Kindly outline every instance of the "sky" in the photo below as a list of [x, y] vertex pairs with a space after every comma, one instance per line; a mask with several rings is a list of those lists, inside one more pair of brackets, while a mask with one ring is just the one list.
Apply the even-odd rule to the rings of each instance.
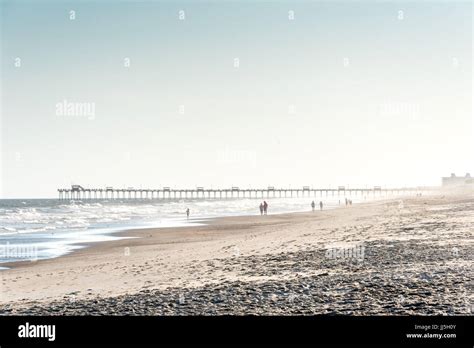
[[84, 187], [188, 188], [267, 187], [350, 187], [440, 185], [442, 175], [473, 173], [474, 133], [472, 83], [472, 2], [456, 1], [45, 1], [0, 0], [1, 113], [0, 118], [0, 198], [36, 198], [57, 197], [57, 189], [80, 183]]

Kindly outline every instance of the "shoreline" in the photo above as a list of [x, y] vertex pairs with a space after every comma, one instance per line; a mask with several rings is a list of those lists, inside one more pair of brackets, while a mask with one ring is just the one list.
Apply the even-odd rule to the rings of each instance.
[[[330, 299], [345, 300], [337, 295], [341, 286], [347, 290], [365, 284], [357, 301], [365, 304], [359, 312], [353, 308], [352, 314], [384, 313], [375, 299], [383, 294], [365, 293], [372, 287], [384, 292], [386, 297], [407, 296], [407, 291], [416, 284], [416, 289], [433, 295], [445, 288], [452, 292], [447, 301], [453, 311], [435, 306], [432, 299], [425, 313], [466, 313], [467, 309], [456, 303], [464, 298], [456, 291], [467, 286], [466, 269], [473, 266], [472, 253], [473, 236], [469, 229], [472, 225], [473, 195], [469, 193], [462, 195], [444, 195], [404, 198], [401, 207], [400, 198], [362, 203], [348, 207], [323, 211], [216, 218], [201, 226], [131, 230], [120, 232], [124, 236], [131, 236], [139, 238], [93, 243], [88, 247], [58, 258], [38, 261], [0, 272], [1, 285], [0, 308], [7, 313], [48, 313], [48, 304], [54, 303], [60, 314], [79, 314], [87, 312], [86, 308], [102, 313], [110, 313], [109, 302], [117, 304], [120, 313], [165, 314], [174, 313], [195, 314], [210, 308], [220, 314], [254, 314], [258, 307], [224, 307], [211, 302], [208, 297], [220, 291], [233, 298], [235, 289], [252, 292], [267, 289], [279, 298], [307, 292], [305, 283], [315, 285], [310, 297], [301, 302], [308, 306], [311, 301], [311, 313], [326, 313], [324, 309]], [[362, 260], [328, 257], [327, 249], [353, 248], [362, 244], [365, 255]], [[282, 313], [289, 303], [280, 301], [266, 303], [263, 314]], [[203, 302], [197, 301], [192, 308], [175, 306], [181, 293], [186, 298], [200, 295]], [[348, 304], [344, 302], [331, 309], [337, 313], [344, 313]], [[144, 301], [152, 301], [156, 310], [139, 306]], [[329, 298], [321, 298], [318, 288], [327, 290]], [[168, 301], [174, 305], [165, 308], [159, 304]], [[424, 283], [423, 276], [439, 282]], [[155, 304], [150, 298], [151, 294], [161, 301]], [[459, 250], [458, 257], [452, 254], [453, 247]], [[129, 306], [127, 301], [138, 301], [136, 306]], [[409, 308], [399, 309], [401, 313], [409, 313]], [[100, 305], [95, 306], [89, 301], [99, 301]], [[398, 289], [397, 283], [407, 285]], [[403, 279], [395, 279], [399, 274]]]
[[[100, 241], [80, 243], [81, 248], [77, 249], [65, 254], [56, 257], [34, 260], [15, 261], [0, 263], [0, 267], [4, 267], [11, 270], [21, 268], [30, 267], [50, 261], [54, 262], [81, 252], [87, 254], [89, 249], [97, 247], [108, 249], [104, 244], [109, 244], [110, 249], [113, 247], [112, 243], [117, 243], [128, 238], [132, 238], [136, 239], [141, 238], [146, 238], [147, 234], [161, 231], [165, 232], [173, 232], [173, 237], [178, 237], [179, 233], [177, 233], [179, 230], [190, 229], [197, 227], [205, 227], [215, 225], [224, 225], [235, 222], [234, 220], [242, 219], [244, 221], [255, 218], [266, 218], [259, 215], [235, 215], [237, 216], [201, 217], [195, 219], [198, 224], [205, 220], [206, 222], [198, 226], [194, 225], [189, 226], [184, 225], [169, 227], [152, 227], [117, 229], [118, 230], [105, 233], [108, 235], [120, 237], [120, 239], [109, 241]], [[305, 214], [309, 212], [290, 212], [286, 213], [279, 213], [267, 215], [268, 216], [279, 216]]]
[[[213, 216], [213, 217], [200, 216], [186, 220], [186, 218], [169, 218], [179, 223], [174, 226], [167, 226], [163, 227], [159, 226], [147, 227], [119, 227], [111, 228], [107, 227], [96, 229], [99, 235], [118, 237], [118, 240], [103, 240], [88, 242], [78, 242], [70, 244], [79, 247], [61, 255], [52, 257], [34, 260], [27, 260], [4, 262], [0, 263], [0, 272], [10, 269], [15, 269], [25, 267], [50, 260], [61, 259], [68, 256], [90, 248], [102, 243], [112, 243], [121, 239], [134, 238], [142, 238], [135, 234], [140, 231], [157, 231], [170, 229], [172, 230], [184, 228], [196, 227], [198, 226], [193, 224], [201, 224], [204, 226], [213, 224], [217, 221], [224, 224], [227, 219], [241, 218], [245, 219], [257, 217], [265, 218], [257, 214], [250, 215], [246, 214], [240, 215]], [[382, 198], [354, 203], [354, 207], [363, 204], [368, 204], [378, 202], [390, 201], [404, 199], [412, 196], [404, 196], [390, 197], [391, 196]], [[317, 209], [313, 212], [309, 211], [298, 211], [278, 212], [266, 216], [273, 216], [293, 214], [322, 213]], [[347, 208], [347, 206], [342, 205], [329, 207], [322, 211], [327, 211], [336, 209]]]

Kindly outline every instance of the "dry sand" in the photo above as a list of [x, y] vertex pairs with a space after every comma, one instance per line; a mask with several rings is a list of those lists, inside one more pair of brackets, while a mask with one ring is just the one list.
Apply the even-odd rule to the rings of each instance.
[[0, 272], [0, 312], [7, 314], [282, 314], [290, 313], [301, 314], [469, 314], [474, 300], [472, 293], [474, 199], [473, 192], [458, 194], [442, 194], [366, 203], [325, 211], [262, 216], [227, 217], [208, 221], [206, 226], [136, 230], [123, 233], [137, 238], [91, 244], [89, 247], [56, 259], [11, 264], [14, 268]]

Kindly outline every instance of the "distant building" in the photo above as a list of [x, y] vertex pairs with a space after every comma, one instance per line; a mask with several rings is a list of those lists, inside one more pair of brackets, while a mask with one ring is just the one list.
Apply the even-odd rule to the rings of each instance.
[[474, 180], [473, 179], [470, 175], [470, 173], [468, 173], [464, 176], [456, 176], [453, 172], [450, 177], [443, 177], [442, 180], [442, 186], [457, 186], [470, 185], [474, 184]]

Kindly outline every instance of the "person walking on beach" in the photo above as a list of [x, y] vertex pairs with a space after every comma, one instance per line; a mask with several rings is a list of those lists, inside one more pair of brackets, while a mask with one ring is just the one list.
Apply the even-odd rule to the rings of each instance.
[[312, 209], [313, 213], [315, 210], [315, 203], [313, 200], [311, 204]]
[[260, 214], [263, 215], [264, 210], [264, 206], [262, 202], [259, 207], [260, 211]]
[[188, 207], [186, 210], [187, 219], [189, 219], [190, 211], [190, 210]]
[[319, 205], [320, 207], [321, 212], [323, 209], [323, 203], [324, 202], [320, 201]]
[[268, 205], [266, 201], [264, 201], [263, 204], [264, 214], [267, 215]]

